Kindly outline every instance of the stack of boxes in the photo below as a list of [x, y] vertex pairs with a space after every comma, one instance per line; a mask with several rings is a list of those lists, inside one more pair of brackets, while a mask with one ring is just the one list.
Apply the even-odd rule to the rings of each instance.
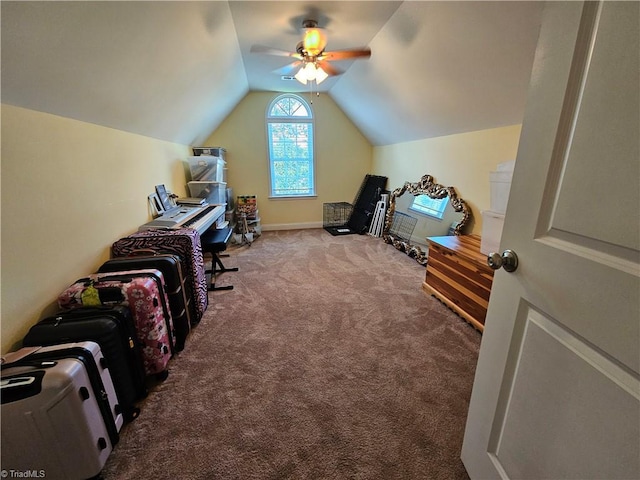
[[[194, 156], [189, 157], [188, 159], [192, 180], [188, 182], [188, 188], [191, 197], [204, 198], [209, 205], [223, 205], [227, 203], [226, 170], [226, 163], [225, 159], [226, 149], [219, 147], [201, 147], [197, 148], [193, 148]], [[224, 216], [219, 219], [224, 223], [225, 219]], [[216, 225], [219, 229], [222, 225]]]
[[[191, 181], [187, 183], [189, 190], [189, 195], [198, 198], [204, 198], [209, 205], [223, 205], [227, 203], [227, 173], [225, 157], [226, 151], [223, 147], [194, 147], [193, 152], [193, 157], [189, 157], [189, 168], [191, 171]], [[222, 228], [228, 224], [225, 216], [221, 216], [216, 223], [216, 228]]]
[[497, 170], [490, 173], [490, 210], [482, 211], [483, 225], [482, 223], [481, 252], [486, 255], [492, 252], [499, 252], [500, 243], [511, 183], [515, 161], [515, 160], [498, 164]]

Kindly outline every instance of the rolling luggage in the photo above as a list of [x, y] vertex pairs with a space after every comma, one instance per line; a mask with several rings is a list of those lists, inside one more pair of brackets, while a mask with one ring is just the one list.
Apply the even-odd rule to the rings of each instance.
[[[191, 327], [191, 302], [186, 294], [187, 288], [182, 269], [182, 262], [178, 256], [169, 254], [155, 254], [151, 251], [140, 251], [136, 255], [111, 259], [103, 264], [98, 270], [99, 273], [151, 269], [156, 269], [161, 271], [163, 275], [176, 337], [176, 351], [182, 351]], [[145, 252], [151, 252], [151, 254], [142, 255]]]
[[102, 274], [93, 274], [77, 281], [59, 295], [58, 303], [61, 308], [66, 309], [97, 304], [106, 305], [118, 304], [128, 306], [132, 313], [136, 330], [136, 334], [141, 346], [144, 369], [147, 375], [153, 375], [162, 380], [168, 374], [167, 365], [173, 353], [173, 327], [170, 312], [168, 308], [162, 273], [157, 270], [140, 270], [132, 273]]
[[7, 355], [0, 380], [1, 436], [2, 448], [0, 452], [3, 472], [38, 472], [47, 478], [62, 479], [87, 479], [99, 474], [119, 438], [118, 429], [122, 424], [122, 416], [117, 413], [116, 398], [108, 371], [102, 362], [99, 346], [92, 341], [41, 348], [25, 349]]
[[183, 228], [174, 230], [149, 230], [137, 232], [114, 242], [112, 246], [112, 256], [117, 257], [128, 256], [140, 250], [152, 250], [159, 253], [178, 255], [182, 259], [184, 269], [190, 288], [195, 309], [195, 316], [191, 319], [193, 324], [200, 321], [208, 305], [208, 287], [204, 270], [204, 263], [200, 237], [197, 231], [189, 228]]
[[23, 340], [23, 346], [52, 345], [69, 342], [92, 341], [100, 345], [101, 351], [108, 363], [114, 387], [126, 421], [130, 421], [138, 416], [140, 410], [136, 406], [136, 401], [147, 395], [145, 374], [139, 340], [137, 338], [135, 327], [130, 309], [121, 305], [107, 306], [85, 307], [60, 312], [53, 316], [45, 318], [31, 328]]

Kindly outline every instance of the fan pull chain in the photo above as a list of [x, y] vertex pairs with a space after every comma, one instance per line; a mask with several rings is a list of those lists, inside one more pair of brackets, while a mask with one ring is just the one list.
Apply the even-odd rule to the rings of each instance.
[[[310, 104], [313, 104], [313, 86], [315, 82], [316, 81], [310, 81], [309, 84], [309, 90], [310, 100]], [[319, 97], [319, 91], [316, 91], [316, 97]]]

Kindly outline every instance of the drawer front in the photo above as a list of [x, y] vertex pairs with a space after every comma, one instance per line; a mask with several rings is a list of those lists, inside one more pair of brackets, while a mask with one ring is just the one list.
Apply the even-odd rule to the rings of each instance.
[[432, 267], [445, 273], [456, 279], [456, 282], [464, 285], [468, 285], [470, 289], [477, 292], [488, 301], [493, 279], [493, 271], [486, 265], [482, 265], [464, 258], [449, 250], [441, 247], [436, 248], [432, 245], [429, 249], [427, 272]]
[[493, 276], [493, 271], [488, 268], [484, 268], [476, 263], [457, 256], [449, 250], [441, 248], [430, 248], [426, 274], [426, 284], [439, 292], [459, 308], [478, 321], [483, 324], [486, 316]]

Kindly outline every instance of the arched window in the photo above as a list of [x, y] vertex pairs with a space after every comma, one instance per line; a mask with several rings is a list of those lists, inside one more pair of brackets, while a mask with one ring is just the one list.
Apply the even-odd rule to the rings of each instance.
[[303, 100], [300, 96], [292, 94], [283, 94], [275, 98], [268, 107], [266, 117], [270, 175], [270, 197], [298, 197], [315, 196], [314, 153], [314, 130], [313, 113], [308, 103]]

